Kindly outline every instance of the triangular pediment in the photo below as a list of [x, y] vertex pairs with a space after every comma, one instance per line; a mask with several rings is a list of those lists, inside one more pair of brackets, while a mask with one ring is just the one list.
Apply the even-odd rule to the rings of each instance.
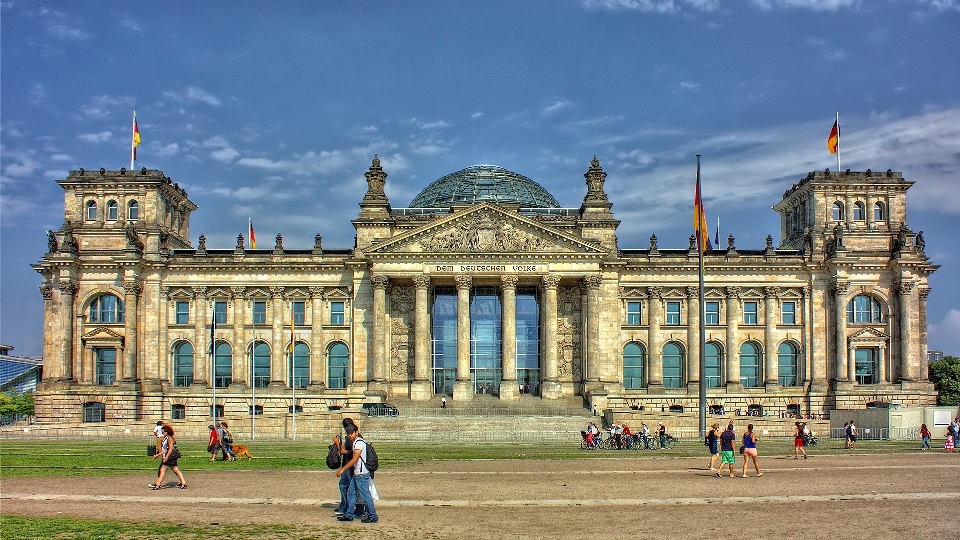
[[606, 255], [606, 250], [597, 244], [542, 224], [533, 219], [488, 203], [481, 203], [415, 229], [407, 231], [364, 250], [368, 256], [403, 254], [509, 254], [524, 253]]
[[324, 293], [324, 298], [329, 299], [350, 299], [350, 293], [349, 289], [337, 288], [329, 288]]
[[121, 341], [124, 337], [107, 327], [99, 326], [82, 335], [82, 339], [86, 341], [113, 342]]
[[861, 329], [850, 335], [848, 339], [852, 342], [870, 342], [885, 341], [888, 337], [884, 332], [879, 329], [870, 327]]

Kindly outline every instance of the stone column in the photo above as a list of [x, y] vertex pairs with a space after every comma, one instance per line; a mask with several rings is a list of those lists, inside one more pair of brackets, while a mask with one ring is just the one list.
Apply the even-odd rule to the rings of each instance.
[[431, 280], [429, 276], [419, 275], [414, 277], [415, 297], [415, 315], [414, 324], [415, 328], [414, 357], [414, 380], [411, 385], [410, 398], [414, 401], [427, 401], [432, 397], [431, 372], [431, 325], [429, 313], [429, 289]]
[[323, 348], [323, 336], [322, 327], [324, 320], [323, 313], [324, 291], [323, 286], [311, 286], [309, 289], [311, 301], [311, 325], [309, 373], [310, 377], [310, 386], [318, 390], [325, 388], [326, 375], [325, 352]]
[[813, 352], [814, 344], [813, 339], [814, 325], [812, 316], [813, 310], [813, 300], [812, 287], [806, 284], [803, 288], [803, 297], [801, 302], [802, 310], [799, 310], [798, 316], [802, 316], [803, 339], [801, 356], [805, 371], [799, 370], [798, 377], [800, 384], [807, 383], [813, 384], [818, 381], [818, 374], [813, 359]]
[[898, 286], [899, 298], [900, 353], [901, 359], [900, 371], [902, 380], [909, 381], [915, 381], [919, 379], [919, 363], [912, 353], [912, 347], [913, 337], [911, 320], [913, 312], [912, 292], [916, 284], [909, 281], [901, 281]]
[[517, 364], [516, 360], [517, 352], [516, 327], [516, 287], [519, 279], [514, 275], [501, 276], [502, 304], [502, 375], [499, 393], [501, 400], [519, 400], [519, 384], [517, 378]]
[[194, 348], [193, 385], [203, 386], [207, 384], [209, 365], [212, 361], [210, 352], [209, 331], [205, 324], [206, 319], [213, 316], [207, 310], [206, 287], [193, 287], [193, 295], [195, 309], [194, 316], [194, 343], [200, 345]]
[[372, 341], [372, 372], [373, 382], [383, 386], [386, 382], [385, 369], [385, 351], [387, 338], [386, 319], [386, 289], [389, 283], [389, 277], [381, 275], [375, 275], [370, 278], [373, 289], [373, 318]]
[[856, 368], [855, 364], [856, 354], [856, 348], [853, 342], [850, 342], [848, 347], [847, 366], [847, 377], [851, 384], [856, 382]]
[[662, 392], [663, 386], [662, 349], [660, 330], [663, 315], [662, 294], [662, 287], [656, 286], [647, 288], [649, 305], [648, 346], [649, 368], [647, 378], [649, 392]]
[[271, 287], [272, 336], [270, 370], [270, 378], [269, 387], [278, 388], [284, 388], [286, 385], [285, 370], [285, 347], [283, 331], [284, 327], [284, 304], [283, 299], [284, 291], [284, 287], [280, 286]]
[[60, 316], [62, 342], [59, 361], [59, 378], [66, 381], [76, 380], [76, 375], [82, 371], [74, 369], [74, 350], [73, 346], [74, 340], [74, 299], [79, 287], [75, 281], [61, 281], [57, 284], [59, 289], [61, 305]]
[[700, 318], [699, 293], [699, 287], [690, 286], [686, 288], [686, 292], [688, 301], [687, 312], [687, 381], [688, 391], [693, 392], [699, 392], [700, 368], [700, 340], [699, 336]]
[[[157, 362], [154, 369], [157, 371], [147, 374], [148, 378], [155, 378], [162, 382], [170, 382], [172, 374], [172, 356], [173, 352], [170, 344], [168, 329], [170, 313], [170, 287], [164, 286], [159, 288], [158, 307], [159, 318], [158, 325], [159, 330], [156, 353], [157, 357]], [[145, 363], [148, 367], [151, 363], [147, 361]]]
[[765, 371], [764, 382], [767, 387], [779, 385], [779, 362], [777, 346], [775, 339], [775, 332], [777, 324], [776, 299], [779, 292], [779, 287], [764, 287], [764, 320], [765, 324], [764, 331], [764, 365]]
[[865, 204], [865, 215], [867, 227], [867, 230], [874, 230], [874, 218], [873, 207], [871, 203], [873, 199], [871, 198], [869, 192], [866, 197]]
[[562, 388], [559, 379], [559, 370], [557, 345], [558, 327], [558, 302], [557, 295], [560, 278], [555, 275], [546, 275], [541, 278], [541, 283], [543, 294], [543, 304], [541, 310], [543, 320], [542, 324], [543, 332], [541, 349], [543, 353], [541, 362], [544, 372], [541, 388], [541, 396], [545, 399], [559, 399], [562, 394]]
[[851, 231], [853, 223], [853, 204], [851, 196], [849, 194], [845, 196], [844, 203], [844, 228]]
[[597, 275], [583, 277], [583, 284], [586, 290], [586, 334], [584, 342], [588, 345], [585, 349], [586, 363], [585, 373], [588, 387], [592, 386], [599, 387], [600, 380], [599, 369], [599, 354], [598, 349], [600, 341], [599, 320], [599, 292], [603, 277]]
[[738, 329], [740, 321], [740, 298], [739, 300], [740, 287], [726, 287], [726, 313], [727, 317], [726, 338], [726, 376], [728, 389], [738, 389], [742, 388], [740, 377], [740, 365], [738, 335]]
[[886, 362], [886, 347], [882, 345], [878, 349], [878, 383], [883, 384], [887, 383], [888, 376]]
[[848, 374], [847, 340], [846, 337], [846, 301], [845, 297], [849, 286], [849, 282], [839, 280], [835, 280], [833, 289], [834, 295], [835, 321], [835, 335], [836, 367], [835, 372], [837, 381], [853, 382]]
[[458, 297], [458, 304], [457, 313], [458, 317], [457, 332], [457, 360], [456, 379], [454, 387], [454, 400], [472, 400], [474, 396], [474, 391], [471, 379], [470, 365], [471, 361], [471, 346], [470, 339], [471, 335], [470, 318], [470, 295], [473, 279], [469, 276], [456, 276], [456, 285]]
[[[931, 291], [929, 287], [921, 287], [918, 292], [919, 307], [917, 311], [919, 320], [918, 325], [918, 329], [920, 337], [920, 342], [919, 359], [922, 361], [927, 358], [928, 347], [927, 324], [927, 298]], [[919, 369], [919, 379], [922, 381], [928, 381], [929, 378], [927, 369]]]
[[249, 370], [247, 363], [246, 344], [249, 339], [247, 334], [245, 309], [246, 299], [246, 286], [235, 286], [230, 288], [233, 302], [233, 318], [232, 322], [234, 338], [232, 352], [232, 360], [231, 385], [237, 385], [241, 387], [248, 384], [247, 377]]
[[126, 382], [132, 382], [138, 379], [137, 368], [137, 360], [138, 342], [137, 329], [138, 297], [143, 285], [135, 279], [123, 281], [124, 294], [124, 349], [122, 367], [122, 372], [119, 378]]

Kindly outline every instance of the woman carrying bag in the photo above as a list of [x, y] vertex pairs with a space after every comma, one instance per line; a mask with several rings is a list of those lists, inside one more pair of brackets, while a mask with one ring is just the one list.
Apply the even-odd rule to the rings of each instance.
[[177, 465], [177, 461], [181, 454], [176, 445], [173, 428], [168, 425], [163, 425], [164, 436], [160, 452], [151, 458], [156, 460], [157, 456], [162, 456], [162, 461], [160, 465], [156, 482], [148, 485], [153, 490], [157, 490], [162, 489], [164, 476], [167, 468], [171, 468], [180, 481], [177, 487], [184, 490], [187, 486], [184, 478]]

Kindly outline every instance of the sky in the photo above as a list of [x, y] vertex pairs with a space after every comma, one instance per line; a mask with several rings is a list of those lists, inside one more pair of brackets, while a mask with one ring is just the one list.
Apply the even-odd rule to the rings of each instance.
[[583, 176], [595, 154], [607, 174], [605, 189], [621, 224], [617, 232], [620, 248], [647, 248], [654, 233], [660, 248], [686, 248], [690, 233], [696, 153], [702, 155], [703, 198], [711, 228], [719, 217], [722, 239], [733, 233], [738, 249], [761, 249], [768, 233], [779, 243], [779, 216], [770, 208], [807, 172], [838, 167], [825, 142], [839, 111], [842, 168], [898, 171], [915, 184], [908, 192], [908, 226], [924, 233], [927, 255], [942, 267], [931, 277], [928, 303], [929, 347], [960, 356], [960, 91], [960, 0], [616, 0], [377, 2], [196, 2], [53, 2], [12, 0], [0, 2], [0, 341], [23, 355], [42, 355], [41, 277], [30, 267], [46, 253], [45, 231], [63, 224], [63, 190], [56, 183], [72, 170], [129, 167], [132, 111], [136, 110], [141, 138], [136, 168], [162, 169], [200, 207], [191, 218], [191, 241], [205, 234], [208, 248], [232, 249], [252, 218], [260, 244], [271, 246], [279, 232], [287, 249], [311, 248], [318, 232], [326, 249], [352, 248], [358, 205], [367, 187], [363, 175], [376, 154], [388, 174], [386, 191], [393, 207], [403, 207], [431, 181], [474, 164], [494, 164], [527, 176], [545, 187], [565, 207], [579, 207], [586, 190]]

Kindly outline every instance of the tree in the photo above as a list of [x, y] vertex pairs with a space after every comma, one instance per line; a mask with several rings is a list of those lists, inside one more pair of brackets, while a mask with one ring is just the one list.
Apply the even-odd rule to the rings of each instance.
[[960, 405], [960, 358], [952, 356], [945, 356], [943, 359], [929, 364], [928, 373], [930, 381], [933, 382], [939, 394], [939, 405]]
[[18, 415], [27, 416], [34, 414], [33, 393], [25, 393], [15, 394], [11, 393], [0, 393], [0, 417], [5, 417]]

